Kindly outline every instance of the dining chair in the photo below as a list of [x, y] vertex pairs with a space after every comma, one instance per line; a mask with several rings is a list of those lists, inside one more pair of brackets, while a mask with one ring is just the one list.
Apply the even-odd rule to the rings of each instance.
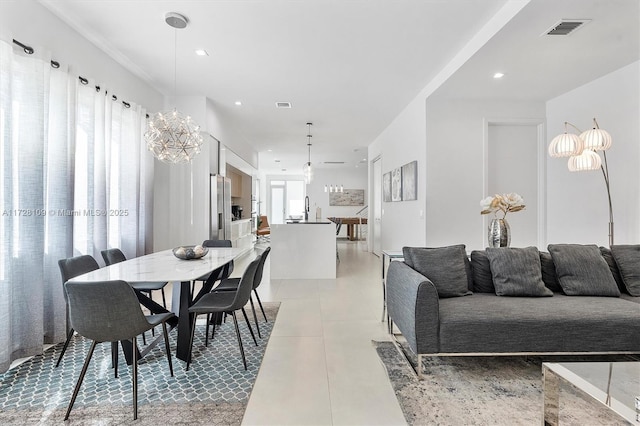
[[[271, 247], [267, 247], [261, 254], [259, 263], [254, 277], [252, 290], [257, 300], [265, 321], [268, 322], [264, 309], [258, 294], [257, 289], [262, 280], [264, 267], [266, 260], [271, 250]], [[221, 281], [219, 285], [212, 290], [214, 292], [219, 292], [236, 291], [240, 282], [240, 278], [229, 278]], [[251, 306], [258, 335], [261, 339], [261, 335], [256, 312], [252, 296], [250, 293], [249, 301]], [[207, 330], [207, 336], [208, 334], [208, 329]], [[207, 328], [209, 324], [207, 323]]]
[[72, 395], [64, 420], [68, 419], [84, 378], [97, 343], [131, 340], [133, 348], [132, 379], [134, 420], [137, 420], [137, 393], [138, 387], [137, 378], [138, 350], [135, 338], [140, 334], [158, 325], [162, 325], [165, 344], [165, 349], [171, 375], [173, 377], [173, 370], [167, 330], [166, 321], [176, 315], [171, 312], [146, 316], [142, 312], [138, 299], [132, 287], [127, 282], [119, 280], [99, 282], [66, 282], [65, 287], [69, 308], [69, 314], [73, 328], [82, 336], [92, 341], [87, 355]]
[[259, 239], [261, 238], [265, 240], [268, 240], [270, 236], [270, 226], [266, 215], [260, 215], [258, 218], [258, 225], [256, 230], [256, 234]]
[[[202, 281], [204, 285], [211, 275], [218, 277], [214, 280], [216, 281], [226, 279], [230, 276], [233, 271], [234, 267], [234, 263], [232, 259], [232, 261], [220, 267], [213, 271], [198, 278], [192, 282], [191, 293], [193, 294], [195, 290], [195, 282]], [[222, 248], [231, 248], [232, 244], [231, 240], [204, 240], [202, 244], [203, 247], [211, 248], [215, 247]]]
[[[258, 255], [247, 267], [240, 280], [237, 291], [233, 292], [212, 292], [205, 295], [188, 309], [191, 315], [193, 313], [192, 324], [191, 337], [186, 369], [188, 371], [190, 366], [194, 340], [197, 316], [201, 314], [226, 313], [232, 315], [239, 347], [245, 370], [247, 369], [247, 364], [237, 319], [236, 311], [241, 310], [248, 328], [256, 346], [258, 345], [244, 308], [250, 297], [253, 286], [254, 277], [259, 264], [261, 255]], [[213, 325], [215, 333], [215, 322]]]
[[[130, 284], [134, 289], [148, 294], [149, 298], [152, 298], [152, 292], [156, 290], [161, 290], [162, 296], [163, 307], [167, 309], [164, 287], [169, 283], [165, 282], [134, 282]], [[125, 261], [127, 260], [123, 252], [117, 248], [111, 248], [113, 249], [102, 250], [101, 254], [107, 266]]]
[[83, 274], [99, 269], [99, 265], [93, 257], [89, 255], [81, 255], [81, 256], [58, 260], [58, 264], [61, 275], [63, 291], [66, 307], [66, 318], [67, 336], [62, 349], [55, 366], [58, 367], [67, 349], [74, 332], [74, 328], [70, 325], [68, 300], [66, 292], [64, 290], [64, 284], [69, 280]]

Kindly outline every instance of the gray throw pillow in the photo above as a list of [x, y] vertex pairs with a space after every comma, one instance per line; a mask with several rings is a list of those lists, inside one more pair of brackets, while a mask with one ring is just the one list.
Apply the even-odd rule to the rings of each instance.
[[403, 253], [405, 261], [409, 266], [429, 279], [435, 286], [438, 292], [439, 297], [444, 298], [462, 296], [472, 294], [468, 289], [469, 285], [469, 279], [467, 273], [466, 251], [464, 245], [457, 245], [448, 247], [434, 248], [403, 247]]
[[602, 256], [608, 265], [614, 279], [621, 293], [627, 292], [626, 287], [615, 260], [611, 251], [608, 247], [601, 246], [599, 249]]
[[550, 289], [551, 291], [561, 293], [562, 289], [558, 281], [557, 277], [554, 263], [550, 253], [546, 252], [540, 252], [540, 257], [542, 277], [544, 283], [546, 287]]
[[495, 293], [495, 289], [491, 272], [490, 262], [485, 251], [483, 250], [475, 250], [471, 252], [471, 259], [473, 282], [473, 291], [483, 293]]
[[562, 244], [548, 245], [548, 250], [553, 258], [559, 283], [566, 295], [595, 296], [603, 296], [620, 297], [620, 292], [606, 262], [600, 253], [598, 246], [594, 245]]
[[640, 296], [640, 245], [611, 245], [611, 251], [619, 270], [627, 291], [631, 296]]
[[486, 251], [490, 264], [493, 281], [497, 295], [502, 296], [532, 296], [536, 297], [545, 296], [553, 296], [553, 292], [546, 287], [542, 279], [541, 265], [539, 253], [536, 247], [528, 247], [526, 248], [487, 248]]

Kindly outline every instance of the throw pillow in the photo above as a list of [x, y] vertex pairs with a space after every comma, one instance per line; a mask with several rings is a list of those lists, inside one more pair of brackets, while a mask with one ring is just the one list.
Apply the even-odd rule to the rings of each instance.
[[631, 296], [640, 296], [640, 245], [611, 245], [611, 251], [618, 267], [627, 291]]
[[620, 292], [606, 262], [600, 253], [597, 245], [560, 244], [552, 244], [547, 247], [554, 262], [559, 283], [565, 295], [598, 296], [620, 297]]
[[607, 247], [600, 246], [599, 249], [603, 258], [604, 258], [607, 263], [617, 285], [621, 293], [628, 292], [622, 278], [617, 264], [610, 249]]
[[483, 293], [495, 293], [495, 289], [491, 272], [490, 262], [485, 251], [483, 250], [475, 250], [471, 252], [471, 259], [473, 282], [473, 291]]
[[438, 292], [439, 297], [444, 298], [461, 296], [472, 294], [468, 289], [469, 284], [468, 282], [465, 245], [456, 245], [447, 247], [433, 248], [403, 247], [403, 253], [405, 261], [408, 265], [432, 281]]
[[558, 281], [557, 277], [554, 263], [550, 253], [546, 252], [540, 252], [540, 257], [542, 276], [543, 281], [546, 287], [550, 289], [551, 291], [561, 293], [562, 289]]
[[545, 296], [553, 296], [553, 292], [546, 287], [542, 279], [541, 265], [539, 253], [536, 247], [528, 247], [526, 248], [487, 248], [486, 251], [490, 264], [493, 281], [497, 295], [502, 296], [532, 296], [536, 297]]

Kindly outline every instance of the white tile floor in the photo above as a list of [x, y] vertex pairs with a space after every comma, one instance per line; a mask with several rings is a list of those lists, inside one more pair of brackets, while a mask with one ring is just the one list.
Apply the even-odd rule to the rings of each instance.
[[382, 309], [381, 262], [379, 258], [364, 250], [363, 243], [340, 241], [339, 248], [341, 261], [338, 267], [338, 278], [329, 280], [270, 280], [268, 262], [259, 291], [262, 301], [281, 301], [281, 306], [243, 421], [243, 425], [401, 425], [406, 423], [381, 362], [371, 344], [371, 340], [388, 340], [385, 326], [381, 321]]

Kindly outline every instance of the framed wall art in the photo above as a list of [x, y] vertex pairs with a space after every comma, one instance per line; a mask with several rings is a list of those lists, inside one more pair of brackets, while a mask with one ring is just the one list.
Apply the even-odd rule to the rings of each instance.
[[402, 201], [417, 200], [417, 160], [409, 163], [402, 166], [402, 171], [401, 175], [402, 179]]

